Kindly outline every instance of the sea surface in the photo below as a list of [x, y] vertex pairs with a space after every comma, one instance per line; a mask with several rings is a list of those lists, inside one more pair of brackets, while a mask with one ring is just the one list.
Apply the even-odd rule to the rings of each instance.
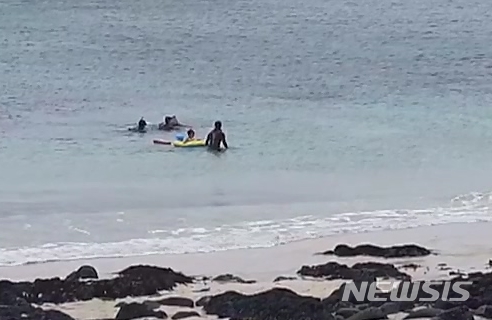
[[[482, 0], [369, 0], [359, 1], [337, 0], [110, 0], [9, 0], [0, 2], [0, 266], [57, 260], [166, 253], [204, 252], [237, 248], [262, 247], [344, 232], [359, 232], [455, 222], [492, 221], [492, 1]], [[173, 140], [174, 134], [153, 130], [141, 135], [126, 130], [144, 116], [154, 127], [166, 114], [175, 114], [181, 122], [192, 125], [200, 136], [205, 136], [216, 120], [221, 120], [231, 149], [217, 156], [202, 149], [179, 149], [151, 143], [154, 138]]]

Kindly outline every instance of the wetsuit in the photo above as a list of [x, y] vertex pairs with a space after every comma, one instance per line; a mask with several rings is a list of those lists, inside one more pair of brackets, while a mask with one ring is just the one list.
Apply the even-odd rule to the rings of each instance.
[[138, 131], [143, 131], [145, 128], [147, 124], [145, 120], [141, 119], [138, 124]]

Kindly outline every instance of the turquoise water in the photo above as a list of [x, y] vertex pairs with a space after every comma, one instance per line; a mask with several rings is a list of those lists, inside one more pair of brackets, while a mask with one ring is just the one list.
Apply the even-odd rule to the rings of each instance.
[[[486, 1], [368, 1], [361, 3], [347, 1], [293, 0], [204, 1], [200, 0], [96, 1], [81, 2], [48, 0], [32, 2], [14, 0], [0, 3], [0, 69], [2, 76], [0, 103], [0, 249], [0, 265], [86, 257], [205, 251], [270, 245], [340, 232], [354, 232], [440, 223], [490, 220], [489, 199], [492, 163], [492, 96], [491, 3]], [[193, 125], [199, 136], [205, 136], [215, 120], [222, 120], [231, 149], [219, 156], [198, 149], [186, 150], [151, 144], [154, 138], [172, 139], [173, 135], [157, 131], [136, 135], [125, 130], [142, 116], [156, 125], [165, 114], [176, 114], [182, 122]]]

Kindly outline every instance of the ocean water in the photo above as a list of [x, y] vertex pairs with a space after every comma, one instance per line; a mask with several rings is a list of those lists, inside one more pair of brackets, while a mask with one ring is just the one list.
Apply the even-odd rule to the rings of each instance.
[[[37, 1], [11, 0], [0, 3], [0, 266], [91, 257], [193, 252], [267, 246], [343, 232], [358, 232], [454, 222], [491, 221], [492, 141], [492, 18], [492, 2], [484, 0], [386, 1], [310, 0], [196, 0], [94, 1], [43, 0]], [[142, 116], [155, 125], [167, 114], [176, 114], [182, 122], [193, 125], [199, 136], [205, 136], [215, 120], [222, 120], [231, 149], [218, 156], [199, 149], [180, 149], [152, 144], [153, 138], [172, 139], [174, 135], [155, 130], [139, 135], [125, 130]]]

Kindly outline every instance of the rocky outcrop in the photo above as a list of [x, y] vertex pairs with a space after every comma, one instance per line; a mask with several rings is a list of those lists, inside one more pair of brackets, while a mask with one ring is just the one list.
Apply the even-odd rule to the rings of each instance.
[[195, 302], [195, 305], [198, 307], [203, 307], [207, 304], [208, 304], [212, 297], [213, 296], [204, 296], [202, 297]]
[[477, 315], [488, 319], [492, 319], [492, 306], [490, 305], [484, 305], [480, 307], [475, 311], [475, 315]]
[[27, 302], [32, 303], [41, 304], [47, 302], [58, 304], [61, 303], [75, 301], [83, 301], [95, 298], [108, 299], [113, 299], [124, 298], [130, 296], [144, 296], [153, 295], [164, 290], [171, 290], [178, 284], [185, 284], [193, 282], [193, 278], [184, 275], [169, 268], [162, 268], [151, 266], [140, 265], [136, 266], [132, 266], [118, 273], [117, 278], [100, 280], [79, 281], [80, 277], [93, 276], [98, 273], [86, 266], [69, 275], [64, 281], [59, 278], [45, 279], [37, 279], [33, 282], [20, 282], [16, 283], [8, 281], [0, 282], [0, 290], [3, 292], [9, 292], [15, 296], [24, 298]]
[[409, 263], [411, 264], [405, 264], [400, 267], [402, 269], [410, 269], [417, 270], [419, 268], [423, 268], [421, 267], [423, 266], [419, 265], [413, 263]]
[[192, 308], [194, 307], [194, 301], [188, 298], [180, 297], [169, 297], [157, 301], [159, 304], [167, 306], [178, 306]]
[[413, 310], [408, 313], [403, 319], [406, 320], [412, 319], [429, 318], [435, 317], [439, 315], [443, 312], [443, 310], [435, 308], [422, 308], [414, 310]]
[[95, 268], [91, 266], [85, 265], [83, 266], [82, 266], [77, 270], [71, 273], [67, 276], [65, 280], [68, 281], [86, 280], [89, 279], [99, 279], [98, 274]]
[[313, 266], [303, 266], [296, 272], [301, 275], [318, 278], [324, 278], [328, 280], [341, 279], [348, 279], [356, 281], [368, 281], [377, 277], [396, 278], [394, 279], [408, 280], [411, 278], [408, 274], [401, 272], [391, 264], [387, 264], [371, 262], [365, 263], [357, 263], [351, 267], [335, 262], [329, 262], [325, 264]]
[[332, 309], [328, 306], [326, 306], [317, 298], [301, 296], [290, 290], [277, 288], [253, 295], [246, 295], [232, 291], [228, 291], [224, 293], [211, 297], [204, 302], [204, 309], [206, 313], [216, 315], [220, 318], [233, 318], [242, 319], [249, 318], [261, 320], [262, 319], [288, 319], [335, 320], [331, 313]]
[[340, 257], [344, 257], [367, 256], [383, 258], [394, 258], [417, 257], [429, 256], [432, 252], [428, 249], [414, 244], [401, 245], [388, 247], [384, 247], [368, 244], [358, 245], [354, 247], [343, 244], [341, 244], [336, 246], [334, 250], [326, 251], [320, 254], [327, 255], [334, 255]]
[[151, 317], [159, 319], [167, 319], [167, 314], [162, 311], [156, 311], [154, 310], [157, 305], [145, 302], [141, 303], [133, 302], [131, 303], [124, 303], [120, 304], [120, 308], [116, 316], [115, 320], [129, 320], [142, 318], [147, 317]]
[[280, 276], [276, 278], [272, 281], [274, 282], [289, 281], [295, 280], [298, 278], [294, 277]]
[[[277, 288], [252, 295], [246, 295], [231, 291], [216, 295], [201, 298], [195, 305], [203, 307], [206, 313], [233, 319], [249, 319], [260, 320], [283, 319], [308, 319], [312, 320], [323, 319], [349, 319], [353, 320], [368, 319], [384, 319], [389, 315], [404, 312], [408, 314], [406, 318], [411, 319], [426, 317], [436, 320], [471, 320], [471, 310], [475, 310], [474, 314], [484, 317], [492, 317], [492, 274], [474, 273], [466, 277], [461, 276], [451, 279], [449, 284], [432, 282], [426, 283], [442, 297], [446, 295], [447, 299], [460, 297], [462, 293], [451, 290], [447, 291], [455, 282], [464, 280], [471, 281], [470, 285], [460, 287], [470, 292], [470, 297], [464, 301], [439, 300], [433, 303], [425, 300], [436, 296], [424, 289], [423, 282], [413, 282], [407, 279], [401, 282], [397, 288], [390, 292], [376, 291], [376, 297], [391, 301], [393, 292], [400, 298], [404, 288], [408, 288], [405, 297], [411, 297], [410, 301], [395, 301], [391, 302], [377, 301], [364, 297], [356, 299], [353, 295], [348, 295], [348, 301], [342, 299], [347, 283], [343, 284], [329, 296], [323, 299], [299, 295], [290, 290]], [[393, 272], [397, 269], [386, 266], [381, 268], [381, 264], [370, 265], [380, 267], [378, 273], [399, 276]], [[351, 283], [357, 286], [363, 285], [360, 281]], [[416, 305], [421, 307], [413, 309]], [[373, 276], [374, 272], [368, 272]]]
[[387, 319], [386, 315], [388, 315], [379, 308], [375, 307], [370, 307], [368, 308], [363, 310], [347, 318], [347, 320], [368, 320], [383, 319]]
[[183, 319], [191, 317], [200, 317], [200, 314], [195, 311], [178, 311], [178, 312], [174, 314], [171, 318], [172, 320], [176, 320]]
[[216, 282], [229, 283], [251, 284], [256, 283], [256, 281], [254, 280], [245, 280], [237, 276], [235, 276], [231, 274], [222, 274], [224, 275], [220, 275], [212, 279], [212, 281]]
[[2, 290], [9, 286], [6, 282], [2, 281], [0, 283], [0, 319], [15, 319], [38, 320], [74, 320], [72, 317], [62, 312], [54, 310], [45, 310], [33, 306], [24, 299], [15, 295], [11, 291]]
[[[116, 305], [118, 309], [116, 319], [123, 320], [147, 318], [168, 319], [169, 315], [162, 311], [163, 306], [183, 307], [187, 309], [175, 311], [170, 318], [174, 320], [200, 316], [201, 311], [191, 309], [199, 306], [208, 314], [224, 318], [247, 320], [268, 320], [291, 319], [318, 320], [352, 320], [385, 319], [390, 315], [402, 312], [408, 313], [406, 319], [416, 319], [423, 316], [437, 320], [473, 320], [473, 314], [488, 318], [492, 318], [492, 273], [477, 272], [452, 278], [448, 283], [431, 283], [431, 288], [441, 297], [448, 298], [431, 302], [423, 300], [435, 296], [424, 289], [423, 282], [411, 281], [410, 276], [401, 272], [391, 264], [375, 263], [360, 263], [350, 267], [333, 262], [322, 265], [311, 267], [304, 266], [298, 271], [300, 275], [337, 279], [353, 280], [343, 284], [328, 296], [323, 299], [301, 295], [284, 288], [276, 288], [250, 295], [246, 295], [233, 291], [227, 291], [216, 295], [203, 297], [196, 301], [184, 297], [174, 296], [162, 297], [158, 300], [131, 303], [121, 302]], [[121, 271], [116, 278], [104, 280], [83, 279], [94, 276], [98, 272], [87, 265], [72, 273], [64, 281], [58, 278], [23, 282], [0, 281], [0, 319], [57, 320], [73, 320], [70, 316], [60, 312], [51, 310], [47, 311], [35, 307], [30, 303], [51, 302], [63, 302], [96, 298], [113, 299], [134, 296], [152, 295], [162, 290], [171, 290], [179, 283], [185, 284], [193, 282], [193, 279], [171, 269], [140, 265], [131, 267]], [[393, 291], [387, 292], [376, 288], [376, 298], [387, 298], [376, 302], [367, 296], [343, 296], [347, 285], [355, 285], [357, 289], [362, 285], [372, 284], [379, 277], [397, 278], [403, 281]], [[452, 290], [453, 283], [465, 280], [472, 283], [460, 286], [471, 296], [463, 301], [451, 301], [448, 299], [460, 297], [461, 293]], [[406, 297], [411, 297], [411, 301], [394, 301], [392, 295], [395, 291], [400, 299], [404, 291]], [[225, 275], [224, 280], [237, 280], [231, 275]]]
[[461, 306], [443, 312], [441, 313], [437, 316], [432, 318], [434, 320], [474, 320], [474, 318], [472, 312], [465, 306]]

